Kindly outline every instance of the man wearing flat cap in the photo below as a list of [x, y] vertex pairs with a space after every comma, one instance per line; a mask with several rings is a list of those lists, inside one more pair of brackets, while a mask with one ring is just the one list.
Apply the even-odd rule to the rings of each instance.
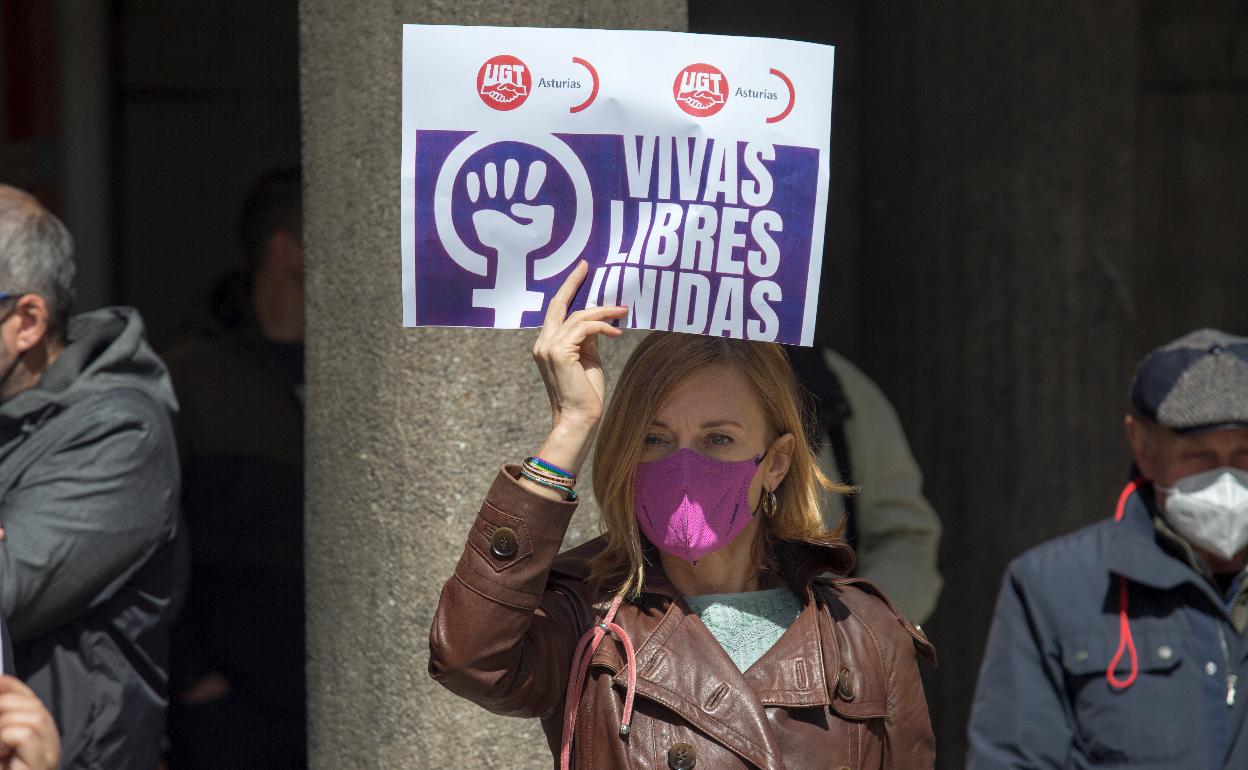
[[1151, 352], [1138, 366], [1130, 389], [1132, 412], [1124, 420], [1134, 459], [1134, 477], [1123, 491], [1113, 517], [1034, 548], [1011, 563], [1003, 581], [974, 700], [969, 729], [969, 768], [1085, 768], [1109, 766], [1140, 768], [1248, 768], [1248, 581], [1244, 580], [1248, 552], [1248, 338], [1202, 329]]

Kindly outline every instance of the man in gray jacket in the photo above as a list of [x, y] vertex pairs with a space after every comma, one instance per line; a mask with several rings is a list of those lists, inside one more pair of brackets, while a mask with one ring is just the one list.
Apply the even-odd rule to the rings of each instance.
[[63, 768], [154, 768], [158, 762], [166, 705], [168, 631], [184, 566], [175, 553], [179, 472], [171, 423], [176, 403], [164, 365], [145, 342], [142, 321], [132, 308], [109, 308], [69, 318], [74, 270], [71, 238], [62, 224], [33, 198], [13, 188], [0, 185], [0, 527], [0, 607], [13, 637], [17, 672], [49, 707], [62, 733]]

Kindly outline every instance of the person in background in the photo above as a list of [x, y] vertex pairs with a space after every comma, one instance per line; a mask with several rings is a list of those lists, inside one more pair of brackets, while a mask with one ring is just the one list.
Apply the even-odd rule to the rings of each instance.
[[153, 768], [158, 760], [166, 711], [169, 628], [181, 595], [183, 570], [177, 547], [179, 475], [172, 421], [177, 405], [165, 366], [147, 344], [140, 316], [132, 308], [108, 308], [70, 317], [74, 271], [72, 240], [64, 226], [32, 197], [14, 188], [0, 186], [0, 517], [5, 535], [0, 543], [0, 610], [12, 634], [17, 675], [47, 704], [61, 730], [64, 768]]
[[1030, 550], [1010, 564], [1002, 584], [969, 722], [969, 769], [1109, 767], [1211, 769], [1248, 768], [1248, 722], [1243, 687], [1248, 673], [1248, 580], [1248, 338], [1202, 329], [1151, 352], [1138, 366], [1130, 391], [1132, 411], [1124, 420], [1136, 472], [1121, 494], [1115, 516]]
[[937, 562], [942, 527], [939, 519], [922, 492], [922, 477], [896, 412], [880, 388], [849, 360], [829, 348], [785, 348], [800, 380], [814, 400], [811, 421], [821, 469], [831, 480], [860, 488], [852, 497], [825, 496], [824, 509], [829, 526], [836, 526], [844, 517], [847, 539], [856, 552], [855, 575], [877, 583], [912, 624], [925, 624], [934, 610], [943, 585]]
[[224, 277], [213, 293], [209, 318], [173, 342], [166, 354], [183, 408], [177, 426], [185, 483], [182, 505], [191, 535], [192, 567], [187, 605], [175, 631], [173, 654], [175, 699], [169, 719], [170, 768], [296, 768], [306, 766], [305, 735], [303, 548], [303, 266], [301, 184], [297, 168], [265, 174], [248, 193], [239, 221], [239, 240], [247, 269]]

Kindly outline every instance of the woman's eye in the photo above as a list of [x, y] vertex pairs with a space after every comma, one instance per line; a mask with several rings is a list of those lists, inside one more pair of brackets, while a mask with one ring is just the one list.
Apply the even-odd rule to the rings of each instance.
[[714, 446], [725, 446], [729, 445], [734, 441], [731, 437], [724, 434], [711, 434], [708, 438], [708, 443]]
[[665, 443], [663, 437], [652, 434], [650, 434], [645, 437], [644, 442], [646, 446], [659, 446]]

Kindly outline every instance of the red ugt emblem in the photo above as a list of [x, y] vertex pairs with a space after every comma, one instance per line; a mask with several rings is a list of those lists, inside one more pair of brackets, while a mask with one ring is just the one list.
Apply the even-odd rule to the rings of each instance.
[[708, 117], [718, 112], [726, 102], [728, 94], [728, 84], [726, 78], [718, 68], [705, 63], [696, 63], [688, 66], [677, 74], [673, 87], [673, 96], [678, 106], [687, 113], [696, 117]]
[[505, 111], [516, 109], [528, 98], [532, 84], [531, 74], [527, 66], [519, 59], [510, 55], [497, 55], [486, 61], [480, 69], [477, 78], [477, 91], [484, 104], [496, 110]]

